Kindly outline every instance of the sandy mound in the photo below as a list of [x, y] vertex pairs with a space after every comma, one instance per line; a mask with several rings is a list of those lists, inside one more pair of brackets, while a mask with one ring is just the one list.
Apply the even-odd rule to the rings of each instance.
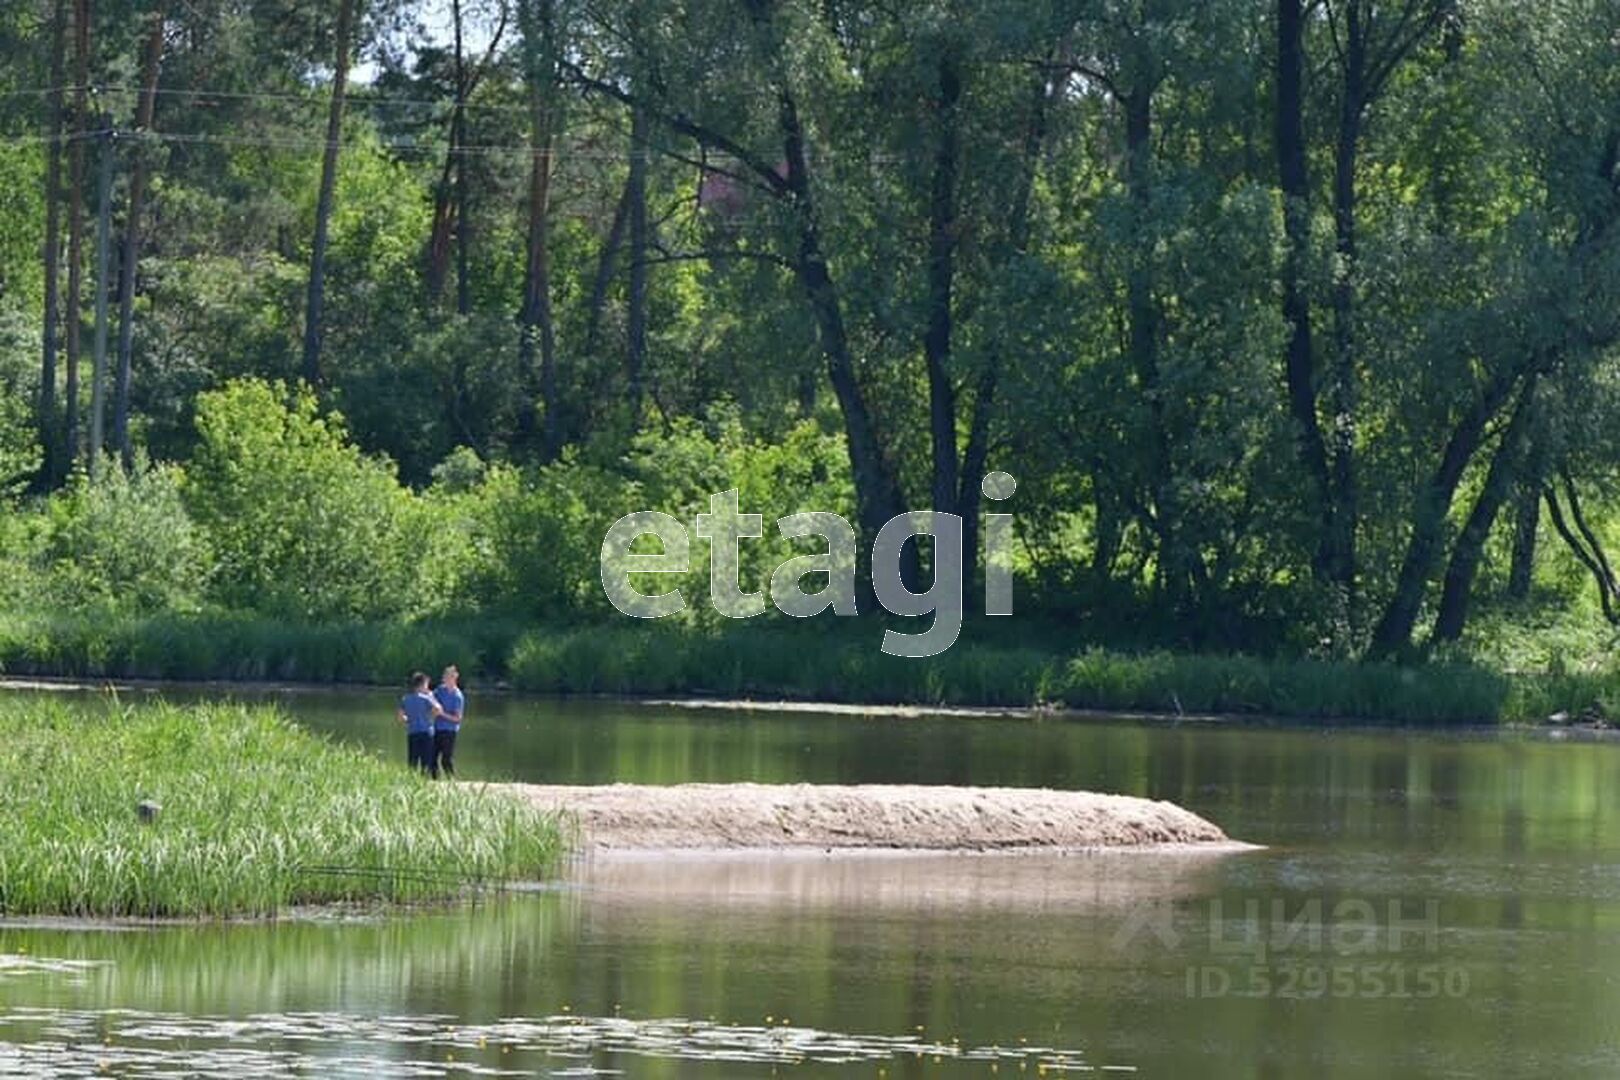
[[1217, 826], [1171, 803], [1130, 797], [1040, 789], [948, 787], [724, 784], [573, 786], [503, 785], [543, 807], [560, 809], [577, 818], [586, 848], [600, 850], [741, 849], [901, 849], [937, 851], [1062, 850], [1232, 843]]

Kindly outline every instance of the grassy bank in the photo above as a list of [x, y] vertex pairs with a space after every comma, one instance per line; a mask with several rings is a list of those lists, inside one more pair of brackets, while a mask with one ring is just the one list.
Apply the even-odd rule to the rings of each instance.
[[692, 692], [730, 696], [774, 696], [846, 702], [1059, 707], [1165, 713], [1208, 713], [1411, 724], [1456, 724], [1543, 720], [1554, 713], [1613, 715], [1611, 703], [1620, 703], [1620, 675], [1511, 675], [1468, 664], [1405, 665], [1154, 652], [1127, 654], [1092, 648], [1071, 653], [1042, 648], [960, 644], [942, 657], [908, 661], [881, 655], [874, 640], [811, 640], [793, 633], [669, 634], [653, 629], [596, 628], [525, 636], [514, 648], [509, 674], [514, 687], [537, 692], [675, 693]]
[[322, 625], [293, 624], [249, 616], [55, 617], [0, 615], [0, 672], [14, 676], [62, 676], [69, 677], [398, 684], [413, 668], [434, 664], [434, 657], [456, 657], [464, 670], [491, 676], [503, 670], [520, 628], [496, 621], [457, 623], [342, 623]]
[[1122, 652], [1068, 645], [1059, 632], [978, 641], [970, 631], [945, 655], [921, 661], [882, 655], [878, 623], [839, 621], [814, 627], [753, 622], [718, 632], [625, 621], [605, 625], [532, 629], [496, 622], [297, 626], [244, 617], [125, 619], [55, 619], [0, 617], [0, 674], [99, 678], [263, 680], [397, 685], [410, 670], [454, 661], [476, 682], [504, 681], [521, 690], [549, 693], [759, 696], [840, 702], [1060, 707], [1168, 713], [1209, 713], [1415, 724], [1539, 722], [1556, 713], [1620, 719], [1620, 671], [1509, 671], [1458, 661], [1415, 665], [1164, 652]]
[[[0, 851], [0, 914], [151, 917], [269, 915], [295, 905], [345, 901], [427, 901], [453, 898], [475, 884], [541, 877], [553, 866], [562, 846], [557, 821], [513, 799], [450, 785], [434, 785], [396, 765], [309, 734], [272, 709], [225, 707], [23, 705], [0, 700], [0, 819], [6, 825]], [[135, 810], [142, 799], [162, 804], [156, 821], [143, 824]]]

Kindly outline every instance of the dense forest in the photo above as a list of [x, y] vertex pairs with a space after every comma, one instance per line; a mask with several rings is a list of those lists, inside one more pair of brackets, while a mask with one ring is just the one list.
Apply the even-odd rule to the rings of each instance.
[[1076, 641], [1371, 658], [1494, 646], [1521, 631], [1606, 636], [1620, 615], [1611, 483], [1620, 470], [1620, 3], [1615, 0], [635, 0], [11, 0], [0, 12], [0, 460], [0, 575], [10, 608], [29, 614], [246, 612], [301, 623], [477, 615], [569, 622], [609, 616], [596, 566], [606, 526], [632, 509], [694, 514], [729, 487], [767, 526], [743, 557], [750, 583], [800, 547], [769, 524], [801, 509], [845, 512], [868, 546], [882, 522], [908, 508], [960, 514], [976, 551], [986, 472], [1013, 473], [1018, 611]]

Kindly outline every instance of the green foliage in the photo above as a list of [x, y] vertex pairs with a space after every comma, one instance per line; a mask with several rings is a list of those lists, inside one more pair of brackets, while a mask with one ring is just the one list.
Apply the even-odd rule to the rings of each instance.
[[[332, 7], [297, 1], [219, 21], [191, 8], [168, 10], [158, 120], [140, 148], [151, 179], [135, 306], [133, 428], [148, 457], [177, 467], [19, 502], [46, 440], [66, 444], [65, 369], [58, 363], [56, 415], [39, 419], [45, 195], [49, 20], [18, 18], [0, 46], [0, 349], [0, 502], [17, 505], [0, 572], [64, 612], [113, 607], [121, 617], [199, 611], [248, 623], [383, 625], [441, 615], [574, 623], [612, 616], [598, 584], [599, 543], [611, 522], [634, 510], [663, 510], [687, 524], [732, 487], [766, 535], [743, 545], [742, 587], [762, 590], [771, 567], [808, 549], [779, 539], [775, 519], [804, 510], [874, 509], [958, 508], [979, 477], [950, 475], [966, 462], [1016, 475], [1018, 609], [1073, 633], [1072, 645], [1346, 657], [1365, 647], [1382, 614], [1407, 610], [1382, 652], [1422, 651], [1536, 672], [1601, 670], [1613, 649], [1587, 573], [1542, 524], [1530, 600], [1505, 602], [1514, 514], [1486, 498], [1492, 461], [1508, 463], [1510, 504], [1568, 473], [1602, 542], [1614, 546], [1620, 464], [1620, 203], [1613, 178], [1620, 86], [1614, 0], [1367, 7], [1377, 77], [1359, 115], [1342, 111], [1348, 26], [1311, 7], [1301, 34], [1306, 190], [1288, 207], [1279, 193], [1277, 10], [1257, 0], [1190, 2], [771, 3], [739, 34], [735, 5], [717, 0], [558, 6], [544, 28], [525, 8], [481, 62], [461, 151], [451, 149], [455, 58], [397, 31], [423, 13], [417, 0], [369, 8], [356, 45], [379, 69], [344, 115], [325, 279], [321, 386], [296, 391], [310, 259], [328, 106]], [[141, 65], [139, 4], [99, 13], [90, 81], [127, 88]], [[1435, 625], [1441, 583], [1453, 568], [1468, 574], [1474, 624], [1454, 648]], [[681, 628], [714, 631], [705, 544], [694, 542]], [[1322, 546], [1339, 520], [1352, 521], [1354, 573], [1335, 579]], [[269, 669], [326, 670], [292, 643], [264, 640]], [[1511, 415], [1534, 387], [1528, 454], [1504, 445]], [[543, 290], [550, 350], [523, 351], [518, 316], [539, 317]], [[1336, 176], [1343, 117], [1354, 117], [1355, 175]], [[1476, 565], [1461, 538], [1476, 506], [1487, 520]], [[553, 80], [535, 49], [558, 48], [579, 70]], [[114, 88], [101, 103], [127, 129], [135, 95]], [[1289, 345], [1307, 314], [1310, 348], [1290, 377]], [[631, 213], [631, 163], [646, 180], [645, 215]], [[89, 396], [82, 357], [77, 412], [81, 452]]]
[[450, 495], [443, 500], [448, 519], [466, 530], [468, 573], [460, 591], [464, 602], [478, 608], [506, 614], [557, 618], [603, 606], [597, 566], [602, 534], [634, 498], [634, 488], [615, 475], [594, 467], [571, 462], [541, 468], [529, 474], [507, 465], [491, 467], [476, 486], [460, 496]]
[[39, 568], [54, 610], [98, 609], [145, 613], [161, 611], [182, 614], [198, 610], [207, 592], [214, 561], [201, 531], [192, 521], [181, 494], [183, 475], [177, 466], [139, 468], [130, 475], [112, 465], [93, 479], [80, 474], [47, 501]]
[[0, 143], [0, 308], [33, 308], [41, 301], [43, 283], [42, 265], [36, 257], [42, 240], [43, 173], [44, 147], [39, 143]]
[[884, 703], [1049, 707], [1163, 714], [1216, 714], [1365, 723], [1460, 724], [1542, 720], [1560, 707], [1580, 714], [1620, 688], [1620, 678], [1511, 677], [1466, 663], [1408, 668], [1394, 665], [1149, 652], [1133, 654], [1091, 648], [1072, 655], [1055, 646], [1023, 647], [964, 641], [944, 656], [918, 661], [881, 655], [877, 647], [882, 628], [869, 619], [826, 630], [763, 627], [707, 633], [673, 632], [664, 627], [606, 627], [528, 634], [513, 646], [510, 678], [521, 688], [544, 692], [662, 694], [675, 692]]
[[51, 675], [87, 678], [127, 678], [328, 683], [354, 682], [395, 686], [409, 671], [431, 668], [440, 658], [454, 657], [469, 677], [493, 677], [504, 670], [509, 649], [519, 630], [510, 623], [490, 618], [404, 624], [340, 622], [317, 625], [279, 622], [261, 617], [225, 614], [135, 616], [115, 611], [80, 614], [25, 612], [0, 615], [0, 669], [14, 675]]
[[340, 416], [320, 413], [310, 392], [245, 380], [200, 396], [196, 415], [200, 442], [186, 475], [185, 494], [188, 507], [205, 532], [218, 560], [212, 593], [224, 606], [307, 620], [424, 614], [436, 591], [423, 572], [434, 525], [425, 508], [399, 486], [390, 463], [368, 457], [349, 442]]
[[32, 479], [39, 468], [41, 459], [40, 449], [32, 419], [32, 413], [25, 395], [8, 392], [0, 385], [0, 507], [16, 498]]
[[[432, 784], [413, 773], [305, 732], [275, 710], [232, 707], [119, 706], [115, 703], [89, 709], [59, 704], [0, 707], [0, 721], [11, 734], [0, 749], [0, 815], [7, 823], [7, 841], [0, 853], [0, 914], [139, 917], [276, 915], [298, 905], [379, 900], [413, 902], [456, 898], [473, 887], [540, 878], [552, 870], [563, 847], [558, 821], [515, 798], [462, 786]], [[156, 821], [143, 824], [135, 806], [146, 799], [161, 805]]]

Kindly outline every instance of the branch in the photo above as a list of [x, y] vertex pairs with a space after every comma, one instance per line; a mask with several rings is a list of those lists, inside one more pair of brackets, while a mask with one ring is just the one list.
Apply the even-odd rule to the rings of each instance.
[[1060, 70], [1066, 69], [1067, 73], [1088, 79], [1100, 86], [1111, 97], [1117, 101], [1121, 99], [1121, 94], [1113, 80], [1101, 70], [1076, 61], [1070, 61], [1060, 66]]
[[1551, 484], [1543, 486], [1542, 493], [1549, 510], [1555, 530], [1581, 564], [1589, 571], [1598, 587], [1600, 602], [1606, 620], [1612, 625], [1620, 625], [1620, 616], [1615, 611], [1609, 581], [1605, 579], [1600, 567], [1568, 527], [1558, 502], [1556, 492]]
[[665, 147], [660, 149], [661, 153], [675, 161], [691, 166], [707, 173], [725, 177], [746, 185], [754, 184], [752, 178], [740, 172], [726, 168], [704, 159], [699, 159], [670, 148]]
[[789, 184], [768, 164], [733, 139], [678, 112], [650, 108], [633, 94], [609, 82], [592, 77], [572, 61], [564, 59], [560, 65], [585, 89], [617, 100], [629, 108], [641, 108], [677, 132], [729, 155], [748, 168], [770, 193], [779, 198], [785, 198], [792, 194]]
[[[1400, 20], [1391, 34], [1384, 54], [1373, 59], [1369, 66], [1368, 83], [1368, 100], [1378, 97], [1399, 63], [1414, 50], [1438, 25], [1448, 6], [1441, 0], [1412, 0], [1403, 10]], [[1411, 24], [1419, 9], [1427, 5], [1428, 11], [1414, 28]], [[1403, 40], [1403, 31], [1407, 31]]]
[[[1335, 56], [1341, 68], [1346, 66], [1345, 46], [1340, 44], [1338, 21], [1335, 15], [1335, 6], [1332, 0], [1324, 0], [1323, 5], [1327, 18], [1330, 42]], [[1350, 0], [1351, 4], [1357, 0]]]
[[693, 252], [663, 252], [656, 256], [644, 258], [638, 262], [644, 266], [697, 261], [718, 261], [726, 259], [748, 259], [770, 263], [791, 272], [795, 267], [786, 259], [771, 252], [742, 249], [707, 249]]
[[1572, 516], [1577, 528], [1589, 546], [1593, 555], [1601, 569], [1611, 595], [1617, 593], [1616, 580], [1611, 566], [1598, 539], [1589, 526], [1580, 505], [1574, 480], [1567, 467], [1560, 467], [1560, 475], [1564, 482]]
[[510, 7], [504, 0], [500, 5], [500, 17], [483, 57], [475, 66], [466, 86], [463, 98], [464, 102], [472, 97], [482, 79], [490, 69], [508, 24]]

